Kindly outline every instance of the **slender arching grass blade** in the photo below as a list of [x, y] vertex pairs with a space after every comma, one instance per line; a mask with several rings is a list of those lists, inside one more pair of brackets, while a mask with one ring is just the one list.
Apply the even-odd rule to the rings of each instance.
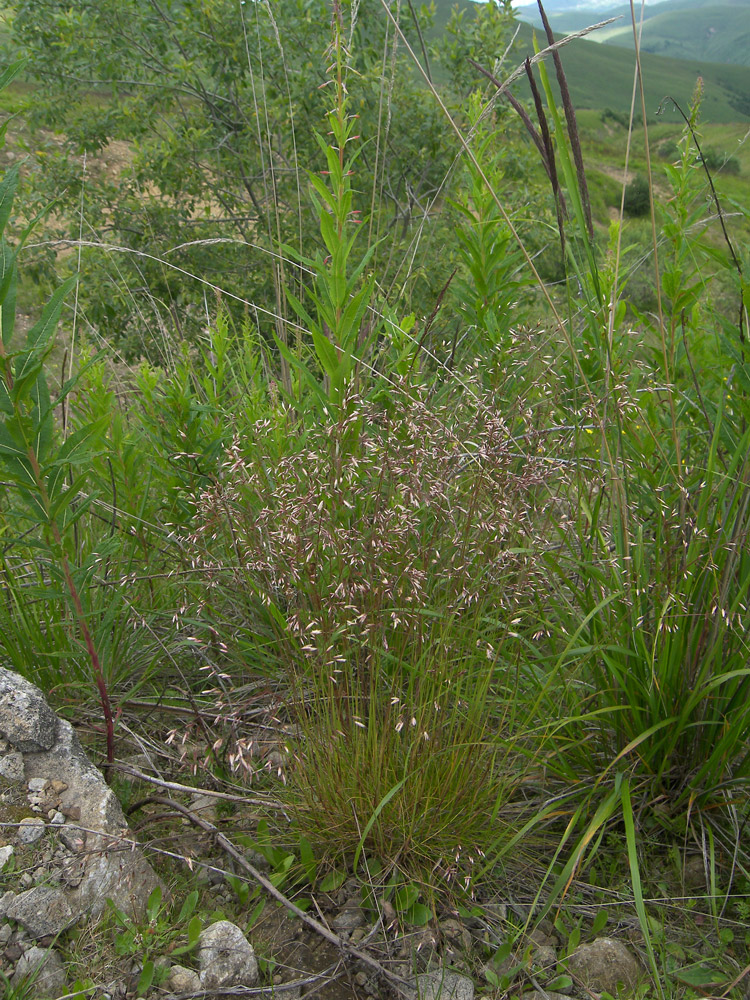
[[364, 828], [356, 848], [353, 863], [352, 870], [356, 873], [358, 862], [366, 839], [373, 826], [386, 806], [402, 788], [407, 780], [407, 776], [398, 782], [385, 794], [376, 807]]
[[623, 778], [619, 791], [626, 836], [626, 845], [635, 905], [645, 943], [654, 980], [660, 996], [664, 996], [655, 955], [647, 916], [643, 898], [636, 842], [634, 819], [631, 800], [629, 779]]

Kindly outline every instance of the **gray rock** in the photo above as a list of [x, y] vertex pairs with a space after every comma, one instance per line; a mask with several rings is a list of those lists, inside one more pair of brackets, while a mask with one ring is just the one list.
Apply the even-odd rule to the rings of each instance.
[[0, 924], [0, 948], [4, 948], [9, 942], [12, 932], [12, 928], [9, 923]]
[[439, 930], [444, 939], [453, 943], [467, 952], [471, 947], [471, 934], [465, 925], [460, 921], [452, 918], [448, 918], [439, 922]]
[[16, 751], [23, 753], [35, 753], [51, 749], [55, 742], [57, 735], [58, 719], [46, 702], [40, 690], [18, 674], [0, 667], [0, 732]]
[[62, 843], [69, 850], [75, 853], [83, 852], [85, 845], [85, 833], [81, 830], [77, 824], [65, 824], [57, 829], [56, 833]]
[[33, 977], [29, 986], [31, 990], [23, 995], [31, 997], [48, 997], [57, 998], [67, 993], [67, 983], [65, 971], [61, 958], [54, 950], [32, 947], [25, 952], [18, 961], [15, 972], [11, 980], [11, 986], [18, 986], [26, 979]]
[[580, 979], [587, 988], [599, 992], [605, 991], [614, 995], [618, 995], [618, 984], [622, 984], [624, 994], [631, 993], [636, 987], [643, 974], [643, 969], [634, 955], [620, 942], [611, 938], [601, 937], [588, 944], [581, 944], [566, 962], [570, 973]]
[[0, 776], [10, 782], [15, 783], [21, 783], [24, 779], [24, 773], [23, 758], [21, 752], [12, 751], [0, 757]]
[[[17, 774], [19, 756], [27, 795], [34, 811], [43, 813], [53, 821], [48, 827], [41, 817], [28, 817], [19, 824], [18, 840], [31, 845], [47, 831], [55, 833], [42, 843], [50, 849], [36, 857], [17, 881], [26, 891], [0, 899], [0, 916], [6, 915], [28, 930], [33, 939], [57, 934], [83, 917], [97, 917], [104, 911], [108, 897], [122, 911], [138, 921], [142, 917], [149, 894], [160, 882], [133, 840], [120, 804], [100, 773], [85, 754], [70, 723], [57, 718], [36, 686], [10, 671], [0, 668], [0, 736], [8, 741], [2, 747], [2, 761], [11, 760], [10, 770]], [[0, 822], [13, 822], [4, 807], [6, 799], [0, 801]], [[49, 886], [50, 879], [63, 879], [65, 889]]]
[[0, 848], [0, 871], [2, 871], [14, 853], [14, 849], [13, 845], [6, 845]]
[[418, 975], [414, 981], [415, 985], [412, 992], [408, 995], [408, 1000], [473, 1000], [474, 994], [474, 985], [472, 980], [467, 977], [451, 971], [441, 969], [433, 972]]
[[7, 911], [11, 904], [16, 898], [16, 894], [12, 891], [8, 890], [0, 896], [0, 919], [4, 919], [7, 915]]
[[198, 943], [198, 958], [201, 988], [207, 990], [227, 986], [243, 985], [252, 987], [258, 980], [258, 967], [254, 951], [239, 927], [228, 921], [224, 920], [216, 922], [201, 932]]
[[703, 855], [693, 855], [686, 858], [684, 865], [682, 876], [685, 890], [689, 892], [705, 892], [710, 881], [707, 877], [706, 870], [707, 866]]
[[552, 947], [548, 945], [541, 945], [534, 948], [532, 955], [532, 960], [535, 967], [540, 970], [549, 971], [554, 970], [557, 963], [557, 957], [556, 950]]
[[71, 910], [65, 892], [61, 889], [44, 886], [36, 886], [16, 896], [7, 908], [6, 916], [15, 921], [28, 931], [31, 937], [35, 939], [50, 935], [56, 935], [73, 924], [78, 915]]
[[333, 920], [332, 925], [333, 929], [339, 934], [345, 933], [349, 934], [357, 928], [362, 926], [366, 921], [365, 915], [360, 906], [358, 900], [350, 900], [344, 906]]
[[523, 993], [520, 1000], [571, 1000], [567, 995], [552, 991], [547, 991], [546, 989], [544, 993], [536, 990]]
[[199, 974], [193, 970], [179, 965], [173, 965], [170, 970], [167, 979], [167, 986], [175, 993], [193, 993], [202, 990]]
[[191, 797], [190, 810], [209, 822], [215, 823], [217, 814], [216, 810], [217, 804], [217, 799], [213, 796], [201, 793], [195, 794]]
[[[66, 720], [56, 720], [56, 742], [43, 752], [26, 752], [24, 756], [25, 773], [29, 782], [55, 775], [54, 783], [49, 783], [59, 796], [59, 811], [69, 817], [76, 815], [76, 822], [54, 827], [65, 844], [85, 852], [86, 861], [84, 873], [79, 885], [69, 890], [67, 896], [70, 907], [76, 917], [86, 914], [96, 918], [104, 911], [107, 897], [121, 910], [137, 920], [142, 917], [149, 894], [160, 882], [133, 840], [119, 802], [99, 771], [86, 756], [72, 727]], [[43, 702], [41, 692], [24, 682]], [[16, 676], [5, 670], [5, 675]]]
[[20, 843], [26, 845], [33, 844], [43, 836], [45, 832], [46, 826], [43, 819], [36, 817], [25, 817], [20, 821], [17, 831], [17, 838]]

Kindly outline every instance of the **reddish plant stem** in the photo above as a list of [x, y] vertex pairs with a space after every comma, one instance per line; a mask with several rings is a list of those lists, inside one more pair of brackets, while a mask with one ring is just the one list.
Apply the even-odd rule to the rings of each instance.
[[32, 448], [28, 447], [28, 455], [38, 489], [42, 499], [53, 539], [60, 552], [61, 565], [65, 579], [73, 604], [77, 621], [88, 652], [103, 711], [106, 728], [107, 764], [114, 764], [114, 722], [109, 694], [96, 647], [86, 621], [81, 599], [74, 581], [68, 560], [62, 546], [62, 539], [57, 524], [51, 515], [49, 499], [36, 454]]

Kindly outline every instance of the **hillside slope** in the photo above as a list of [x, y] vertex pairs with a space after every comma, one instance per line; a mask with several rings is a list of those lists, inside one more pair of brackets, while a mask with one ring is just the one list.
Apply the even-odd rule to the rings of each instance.
[[[704, 59], [712, 62], [750, 65], [750, 0], [722, 0], [718, 3], [707, 0], [665, 0], [645, 7], [641, 47], [644, 51], [676, 59]], [[577, 31], [595, 22], [613, 17], [619, 18], [618, 22], [591, 35], [593, 40], [633, 48], [633, 37], [629, 4], [604, 9], [567, 11], [548, 14], [554, 30], [564, 33]], [[541, 24], [536, 5], [519, 8], [518, 17], [534, 25]], [[636, 3], [636, 13], [640, 19], [640, 5]]]
[[[750, 121], [750, 66], [723, 64], [697, 55], [683, 60], [643, 52], [642, 63], [645, 85], [647, 115], [655, 115], [665, 97], [672, 97], [685, 109], [689, 105], [698, 77], [702, 78], [704, 86], [702, 113], [704, 120], [718, 124]], [[621, 112], [629, 111], [633, 87], [634, 67], [633, 52], [622, 46], [602, 44], [586, 39], [576, 39], [562, 49], [562, 60], [576, 107], [602, 110], [608, 108]], [[516, 45], [502, 74], [504, 78], [528, 55], [533, 55], [533, 27], [521, 21]], [[436, 13], [432, 38], [444, 28], [455, 0], [436, 0]], [[670, 102], [662, 106], [660, 121], [681, 120]], [[611, 15], [611, 11], [597, 11], [586, 16], [582, 26]], [[467, 10], [467, 16], [477, 8], [470, 0], [463, 0], [456, 5]], [[750, 10], [749, 0], [727, 5], [739, 11]], [[528, 87], [522, 80], [518, 86], [519, 93], [529, 97]], [[702, 0], [693, 0], [698, 13]], [[544, 45], [543, 37], [537, 32], [540, 47]], [[555, 76], [550, 59], [550, 76]], [[673, 0], [676, 6], [686, 0]], [[668, 6], [660, 3], [655, 9]]]
[[[671, 97], [687, 109], [699, 76], [703, 79], [704, 91], [702, 114], [704, 119], [716, 123], [750, 120], [750, 67], [715, 63], [700, 59], [678, 60], [644, 52], [641, 59], [645, 85], [647, 115], [655, 114], [665, 97]], [[634, 55], [625, 48], [600, 44], [584, 39], [576, 39], [562, 50], [562, 59], [573, 100], [578, 107], [600, 109], [608, 107], [620, 111], [629, 111], [633, 86], [634, 68]], [[532, 27], [522, 24], [519, 38], [522, 54], [533, 54]], [[670, 103], [662, 106], [662, 119], [669, 121], [679, 119]]]

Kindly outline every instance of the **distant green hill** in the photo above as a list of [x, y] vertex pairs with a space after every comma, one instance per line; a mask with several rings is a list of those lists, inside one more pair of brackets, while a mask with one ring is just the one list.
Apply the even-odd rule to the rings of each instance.
[[[654, 114], [665, 96], [671, 96], [687, 109], [699, 75], [704, 81], [703, 119], [717, 124], [750, 121], [750, 66], [723, 64], [697, 55], [683, 60], [643, 52], [642, 62], [645, 84], [647, 114]], [[624, 47], [576, 39], [562, 49], [562, 61], [576, 107], [625, 112], [629, 110], [633, 85], [634, 63], [633, 53]], [[518, 40], [504, 76], [522, 62], [525, 55], [533, 55], [532, 26], [521, 22]], [[435, 33], [443, 29], [454, 3], [449, 0], [436, 0]], [[663, 109], [661, 121], [680, 120], [670, 104]], [[749, 0], [742, 0], [741, 4], [727, 6], [738, 11], [750, 12]], [[463, 0], [458, 6], [467, 9], [467, 17], [477, 8], [470, 0]], [[518, 90], [528, 97], [528, 86], [521, 82]], [[701, 0], [694, 0], [695, 13], [700, 13]], [[603, 19], [608, 15], [597, 12], [593, 20]], [[547, 43], [537, 30], [540, 47]], [[654, 9], [665, 8], [672, 4], [661, 4]], [[554, 79], [554, 71], [550, 60], [550, 75]], [[582, 24], [591, 23], [592, 13]], [[676, 4], [684, 4], [686, 0], [672, 0]]]
[[[750, 65], [750, 0], [666, 0], [660, 3], [648, 5], [645, 9], [641, 47], [644, 51], [677, 59], [704, 59], [714, 62]], [[600, 30], [591, 36], [593, 40], [633, 48], [633, 37], [629, 4], [606, 9], [552, 13], [548, 17], [554, 30], [564, 33], [576, 31], [592, 23], [612, 17], [621, 17], [617, 23]], [[535, 25], [541, 23], [536, 5], [519, 8], [519, 17]], [[640, 17], [640, 5], [636, 4], [636, 12]]]
[[[654, 114], [664, 98], [670, 96], [686, 109], [690, 101], [698, 76], [702, 77], [704, 85], [702, 118], [715, 124], [750, 120], [750, 67], [709, 62], [701, 59], [673, 59], [643, 52], [641, 61], [645, 84], [647, 115]], [[634, 56], [627, 49], [598, 43], [578, 38], [562, 49], [562, 60], [574, 102], [578, 107], [599, 109], [610, 108], [617, 111], [629, 111], [633, 84]], [[522, 24], [521, 43], [529, 54], [533, 52], [531, 27]], [[662, 120], [677, 120], [678, 116], [668, 104], [663, 110]]]

